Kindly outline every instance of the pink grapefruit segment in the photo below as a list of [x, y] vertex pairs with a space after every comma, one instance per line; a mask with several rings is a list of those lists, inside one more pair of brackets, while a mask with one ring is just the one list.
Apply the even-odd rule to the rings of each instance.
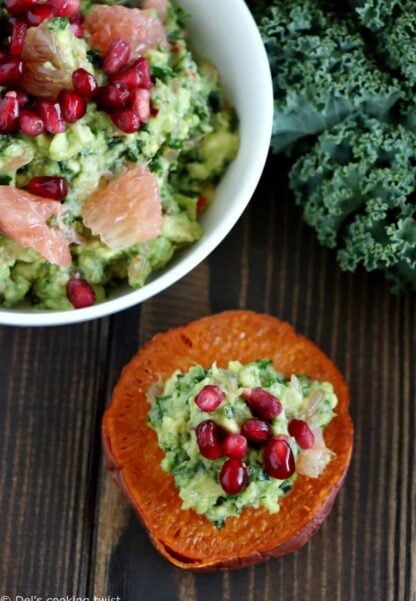
[[49, 28], [47, 20], [37, 27], [32, 27], [28, 29], [23, 48], [22, 57], [23, 63], [22, 86], [28, 93], [41, 97], [56, 97], [62, 89], [72, 89], [72, 72], [79, 67], [88, 67], [84, 44], [68, 31], [71, 41], [68, 45], [60, 44], [54, 31]]
[[151, 173], [147, 166], [136, 166], [109, 183], [105, 188], [98, 191], [87, 201], [82, 210], [83, 223], [107, 245], [114, 250], [123, 250], [139, 242], [155, 239], [161, 233], [162, 213], [159, 188], [155, 175]]
[[93, 6], [84, 22], [84, 30], [89, 33], [88, 40], [91, 47], [106, 53], [113, 42], [120, 38], [129, 43], [132, 50], [132, 57], [136, 58], [146, 50], [155, 47], [159, 44], [167, 46], [166, 32], [159, 18], [143, 10], [121, 6]]
[[49, 226], [46, 221], [52, 216], [60, 217], [61, 211], [61, 203], [39, 197], [12, 186], [0, 185], [0, 232], [4, 234], [24, 247], [33, 249], [49, 262], [67, 268], [71, 263], [71, 255], [69, 249], [69, 243], [58, 229]]

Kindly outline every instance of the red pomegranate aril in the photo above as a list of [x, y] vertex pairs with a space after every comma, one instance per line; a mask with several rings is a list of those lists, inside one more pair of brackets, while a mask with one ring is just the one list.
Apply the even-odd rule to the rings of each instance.
[[15, 132], [18, 128], [19, 122], [19, 106], [17, 98], [15, 93], [8, 93], [0, 102], [0, 133], [6, 134]]
[[134, 65], [139, 71], [141, 77], [141, 81], [140, 85], [142, 88], [149, 89], [153, 88], [153, 83], [151, 79], [151, 74], [149, 62], [143, 57], [141, 57], [135, 61]]
[[79, 14], [80, 8], [80, 0], [49, 0], [49, 4], [53, 7], [56, 17], [70, 17], [76, 14]]
[[69, 123], [73, 123], [80, 119], [84, 116], [86, 112], [87, 106], [86, 100], [74, 92], [63, 90], [58, 94], [58, 99], [62, 112], [62, 116], [65, 122]]
[[65, 125], [62, 116], [62, 112], [59, 103], [57, 102], [47, 100], [43, 100], [36, 103], [36, 110], [37, 112], [44, 122], [46, 131], [52, 134], [64, 133], [65, 129]]
[[289, 423], [288, 428], [289, 434], [294, 437], [299, 446], [303, 449], [307, 449], [311, 448], [314, 444], [315, 438], [314, 434], [307, 423], [303, 420], [296, 419], [292, 419]]
[[153, 106], [151, 106], [150, 113], [151, 111], [151, 116], [156, 117], [159, 113], [159, 109]]
[[7, 57], [0, 60], [0, 86], [10, 86], [15, 85], [19, 83], [22, 75], [22, 62], [19, 58], [15, 57]]
[[25, 15], [30, 8], [37, 3], [37, 0], [6, 0], [6, 7], [9, 13], [14, 16], [21, 16]]
[[195, 402], [200, 409], [205, 412], [211, 412], [215, 410], [221, 403], [224, 399], [224, 394], [218, 386], [214, 385], [205, 385], [201, 390], [195, 397]]
[[36, 4], [29, 10], [26, 16], [27, 22], [30, 26], [38, 26], [45, 21], [50, 19], [55, 16], [55, 12], [52, 6], [48, 4]]
[[282, 411], [282, 406], [279, 400], [272, 394], [259, 387], [245, 390], [242, 395], [255, 415], [264, 419], [270, 420], [279, 415]]
[[248, 446], [247, 439], [243, 435], [239, 434], [229, 434], [223, 444], [223, 453], [228, 457], [232, 459], [242, 459], [246, 455]]
[[260, 446], [266, 443], [272, 436], [272, 429], [270, 425], [266, 422], [262, 420], [253, 418], [245, 421], [241, 429], [241, 434], [246, 437], [249, 442], [254, 446]]
[[96, 100], [98, 107], [101, 109], [109, 111], [125, 107], [130, 98], [130, 91], [125, 86], [117, 85], [112, 85], [110, 84], [99, 89]]
[[11, 55], [16, 56], [20, 56], [22, 52], [27, 30], [27, 24], [23, 22], [17, 22], [13, 27], [10, 44], [10, 51]]
[[93, 288], [85, 279], [76, 277], [69, 280], [67, 284], [66, 291], [68, 299], [75, 308], [78, 309], [88, 307], [94, 305], [96, 301], [96, 296]]
[[84, 30], [81, 24], [77, 23], [70, 23], [70, 29], [74, 36], [78, 38], [83, 38], [84, 36]]
[[64, 200], [68, 193], [68, 183], [66, 179], [62, 177], [44, 176], [39, 176], [37, 177], [33, 177], [28, 183], [27, 188], [29, 192], [35, 195], [58, 201]]
[[134, 133], [140, 129], [140, 120], [136, 113], [129, 109], [123, 110], [118, 110], [111, 114], [111, 118], [114, 124], [122, 131], [127, 134]]
[[106, 74], [114, 74], [127, 64], [131, 55], [131, 47], [129, 43], [120, 38], [118, 38], [112, 42], [103, 59], [103, 69]]
[[295, 463], [293, 454], [290, 446], [286, 440], [279, 438], [274, 438], [269, 441], [264, 450], [264, 464], [266, 473], [270, 476], [274, 478], [283, 480], [292, 476], [295, 471]]
[[96, 80], [94, 76], [83, 68], [79, 68], [72, 73], [72, 81], [74, 89], [77, 93], [88, 100], [94, 96], [98, 89], [98, 85]]
[[150, 93], [148, 90], [141, 88], [132, 91], [132, 102], [131, 107], [133, 111], [137, 114], [139, 118], [142, 123], [146, 123], [150, 117]]
[[24, 134], [31, 137], [35, 137], [41, 134], [45, 131], [45, 127], [43, 122], [41, 118], [33, 112], [29, 110], [24, 109], [20, 111], [19, 124], [21, 129]]
[[16, 95], [19, 105], [19, 106], [21, 109], [26, 107], [29, 103], [29, 96], [24, 92], [20, 90], [16, 90]]
[[241, 461], [237, 459], [228, 459], [223, 465], [220, 472], [219, 479], [223, 490], [228, 494], [232, 495], [237, 494], [243, 490], [247, 486], [248, 478], [248, 474], [247, 469]]
[[212, 420], [206, 420], [197, 425], [195, 430], [197, 443], [201, 454], [206, 458], [212, 460], [219, 458], [222, 454], [222, 442], [224, 438], [224, 433], [221, 427]]
[[125, 86], [130, 90], [134, 89], [141, 85], [142, 80], [142, 76], [139, 68], [135, 66], [126, 69], [117, 73], [110, 78], [110, 83], [115, 84], [120, 84]]

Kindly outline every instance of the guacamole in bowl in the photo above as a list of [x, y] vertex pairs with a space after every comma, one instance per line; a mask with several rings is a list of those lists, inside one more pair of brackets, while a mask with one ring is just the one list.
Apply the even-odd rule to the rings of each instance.
[[[92, 5], [88, 2], [54, 1], [46, 17], [44, 7], [34, 1], [27, 12], [15, 1], [6, 1], [4, 17], [10, 20], [10, 34], [2, 40], [9, 54], [0, 59], [0, 240], [0, 304], [9, 309], [25, 300], [41, 310], [62, 310], [87, 307], [105, 301], [123, 281], [133, 288], [141, 288], [151, 275], [169, 262], [177, 249], [197, 242], [203, 235], [199, 219], [213, 200], [217, 183], [239, 149], [238, 117], [221, 89], [217, 70], [210, 62], [196, 61], [187, 40], [185, 11], [170, 2], [148, 0], [139, 8], [110, 4]], [[24, 26], [19, 29], [12, 23], [16, 12]]]

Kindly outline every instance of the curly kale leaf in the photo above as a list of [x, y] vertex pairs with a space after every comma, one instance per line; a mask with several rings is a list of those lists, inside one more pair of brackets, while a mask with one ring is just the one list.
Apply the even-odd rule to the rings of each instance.
[[416, 37], [416, 4], [414, 1], [412, 10], [406, 11], [388, 24], [377, 35], [377, 52], [386, 65], [392, 69], [400, 71], [403, 77], [401, 79], [404, 88], [413, 88], [416, 83], [416, 47], [415, 43]]
[[385, 27], [390, 21], [393, 15], [403, 11], [404, 5], [408, 3], [408, 0], [350, 0], [350, 3], [354, 8], [359, 17], [362, 24], [373, 31], [378, 31]]
[[290, 173], [290, 183], [298, 205], [303, 208], [305, 220], [315, 229], [322, 244], [331, 247], [339, 246], [338, 256], [341, 267], [346, 270], [355, 270], [360, 264], [368, 270], [383, 269], [390, 279], [394, 280], [397, 288], [410, 284], [416, 289], [416, 135], [402, 126], [394, 126], [371, 119], [350, 118], [329, 131], [321, 134], [315, 146], [295, 163]]
[[305, 137], [318, 134], [344, 119], [356, 110], [383, 119], [401, 95], [400, 89], [396, 82], [379, 70], [375, 62], [366, 55], [362, 38], [348, 15], [336, 15], [327, 8], [324, 0], [275, 0], [260, 23], [260, 27], [268, 54], [274, 81], [275, 108], [274, 131], [272, 146], [275, 153], [290, 148], [293, 144]]

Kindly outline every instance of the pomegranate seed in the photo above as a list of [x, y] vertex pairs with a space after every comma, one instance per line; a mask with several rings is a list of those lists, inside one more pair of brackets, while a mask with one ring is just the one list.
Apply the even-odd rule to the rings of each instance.
[[130, 97], [130, 92], [126, 87], [118, 85], [108, 85], [99, 89], [97, 96], [97, 104], [99, 108], [104, 110], [111, 111], [115, 109], [121, 108], [125, 107]]
[[206, 198], [204, 196], [200, 196], [198, 199], [196, 207], [196, 212], [198, 217], [199, 216], [206, 210], [207, 202]]
[[75, 37], [79, 38], [83, 38], [84, 36], [84, 30], [81, 24], [77, 23], [70, 23], [70, 28]]
[[53, 7], [47, 4], [35, 4], [28, 12], [26, 18], [29, 26], [38, 26], [45, 21], [50, 19], [54, 17], [55, 13]]
[[140, 70], [137, 66], [133, 66], [126, 69], [117, 73], [110, 78], [110, 83], [115, 84], [122, 84], [130, 90], [134, 89], [141, 85], [142, 81], [142, 76]]
[[264, 421], [257, 419], [248, 419], [243, 425], [241, 429], [241, 434], [247, 438], [249, 442], [256, 446], [259, 446], [267, 442], [272, 436], [272, 429], [270, 425]]
[[62, 177], [38, 176], [40, 177], [33, 177], [28, 183], [27, 187], [29, 192], [35, 195], [54, 200], [60, 201], [65, 199], [68, 193], [68, 183], [66, 179]]
[[98, 86], [97, 82], [94, 76], [83, 68], [79, 68], [72, 73], [72, 81], [75, 91], [87, 100], [91, 98], [97, 92]]
[[20, 90], [16, 90], [16, 95], [19, 105], [20, 108], [23, 108], [27, 106], [29, 102], [29, 98], [27, 94]]
[[138, 116], [133, 111], [129, 109], [123, 110], [118, 110], [114, 112], [111, 116], [113, 123], [123, 132], [128, 134], [136, 132], [140, 129], [140, 120]]
[[228, 494], [232, 495], [237, 494], [247, 486], [248, 478], [248, 474], [247, 469], [241, 461], [237, 459], [228, 459], [222, 466], [219, 477], [222, 488]]
[[248, 446], [247, 439], [243, 435], [239, 434], [230, 434], [225, 440], [223, 444], [223, 453], [228, 457], [232, 459], [242, 459], [246, 455]]
[[195, 402], [200, 409], [205, 412], [211, 412], [215, 410], [221, 403], [224, 399], [224, 394], [218, 386], [212, 385], [207, 385], [195, 396]]
[[289, 434], [294, 437], [299, 446], [303, 449], [307, 449], [311, 448], [314, 444], [315, 438], [314, 434], [307, 423], [303, 420], [296, 419], [292, 419], [289, 424], [288, 427]]
[[14, 16], [18, 16], [25, 15], [30, 8], [37, 3], [37, 0], [6, 0], [6, 7], [9, 13]]
[[103, 69], [105, 73], [109, 74], [113, 74], [123, 67], [127, 64], [130, 58], [131, 54], [131, 48], [129, 43], [120, 38], [118, 38], [112, 42], [110, 46], [103, 59]]
[[137, 114], [139, 118], [142, 123], [146, 123], [150, 117], [150, 93], [147, 89], [138, 88], [132, 92], [132, 110]]
[[70, 17], [76, 14], [79, 14], [80, 8], [80, 0], [49, 0], [49, 3], [53, 8], [57, 17]]
[[0, 132], [4, 134], [7, 133], [12, 133], [16, 131], [18, 127], [19, 109], [18, 101], [15, 93], [8, 93], [0, 102]]
[[22, 62], [19, 58], [15, 57], [8, 57], [0, 60], [0, 86], [4, 85], [11, 86], [19, 83], [22, 75]]
[[86, 100], [74, 92], [63, 90], [58, 94], [58, 99], [62, 112], [62, 116], [65, 122], [69, 123], [73, 123], [80, 119], [84, 116], [86, 112], [87, 106]]
[[36, 105], [37, 111], [40, 116], [44, 122], [46, 131], [53, 134], [63, 133], [65, 131], [65, 127], [60, 106], [58, 102], [47, 100], [37, 101]]
[[21, 129], [24, 134], [31, 137], [35, 137], [43, 133], [45, 129], [44, 123], [41, 118], [31, 111], [25, 109], [20, 112], [19, 123]]
[[68, 281], [66, 289], [68, 299], [71, 303], [76, 309], [88, 307], [94, 304], [96, 300], [96, 296], [94, 291], [91, 285], [84, 279], [76, 277], [78, 278], [72, 278]]
[[245, 390], [242, 395], [246, 401], [253, 413], [264, 419], [270, 420], [279, 415], [282, 411], [282, 406], [279, 400], [272, 394], [257, 386], [256, 388]]
[[151, 116], [156, 117], [159, 113], [159, 109], [155, 107], [151, 106], [151, 108], [150, 113], [151, 111]]
[[141, 57], [135, 61], [134, 66], [138, 69], [141, 76], [141, 81], [140, 86], [146, 89], [150, 89], [153, 87], [153, 83], [151, 79], [151, 75], [149, 62], [143, 57]]
[[283, 480], [293, 475], [295, 471], [295, 463], [293, 454], [290, 446], [287, 441], [281, 438], [274, 438], [269, 441], [264, 450], [264, 464], [266, 473], [270, 476], [274, 478]]
[[206, 458], [213, 460], [219, 458], [222, 454], [222, 441], [224, 437], [224, 433], [220, 426], [211, 420], [206, 420], [197, 425], [196, 430], [196, 438], [199, 449], [202, 455]]
[[11, 38], [10, 47], [10, 54], [16, 56], [20, 56], [23, 50], [24, 43], [26, 35], [27, 28], [27, 24], [22, 22], [17, 22], [13, 27]]

